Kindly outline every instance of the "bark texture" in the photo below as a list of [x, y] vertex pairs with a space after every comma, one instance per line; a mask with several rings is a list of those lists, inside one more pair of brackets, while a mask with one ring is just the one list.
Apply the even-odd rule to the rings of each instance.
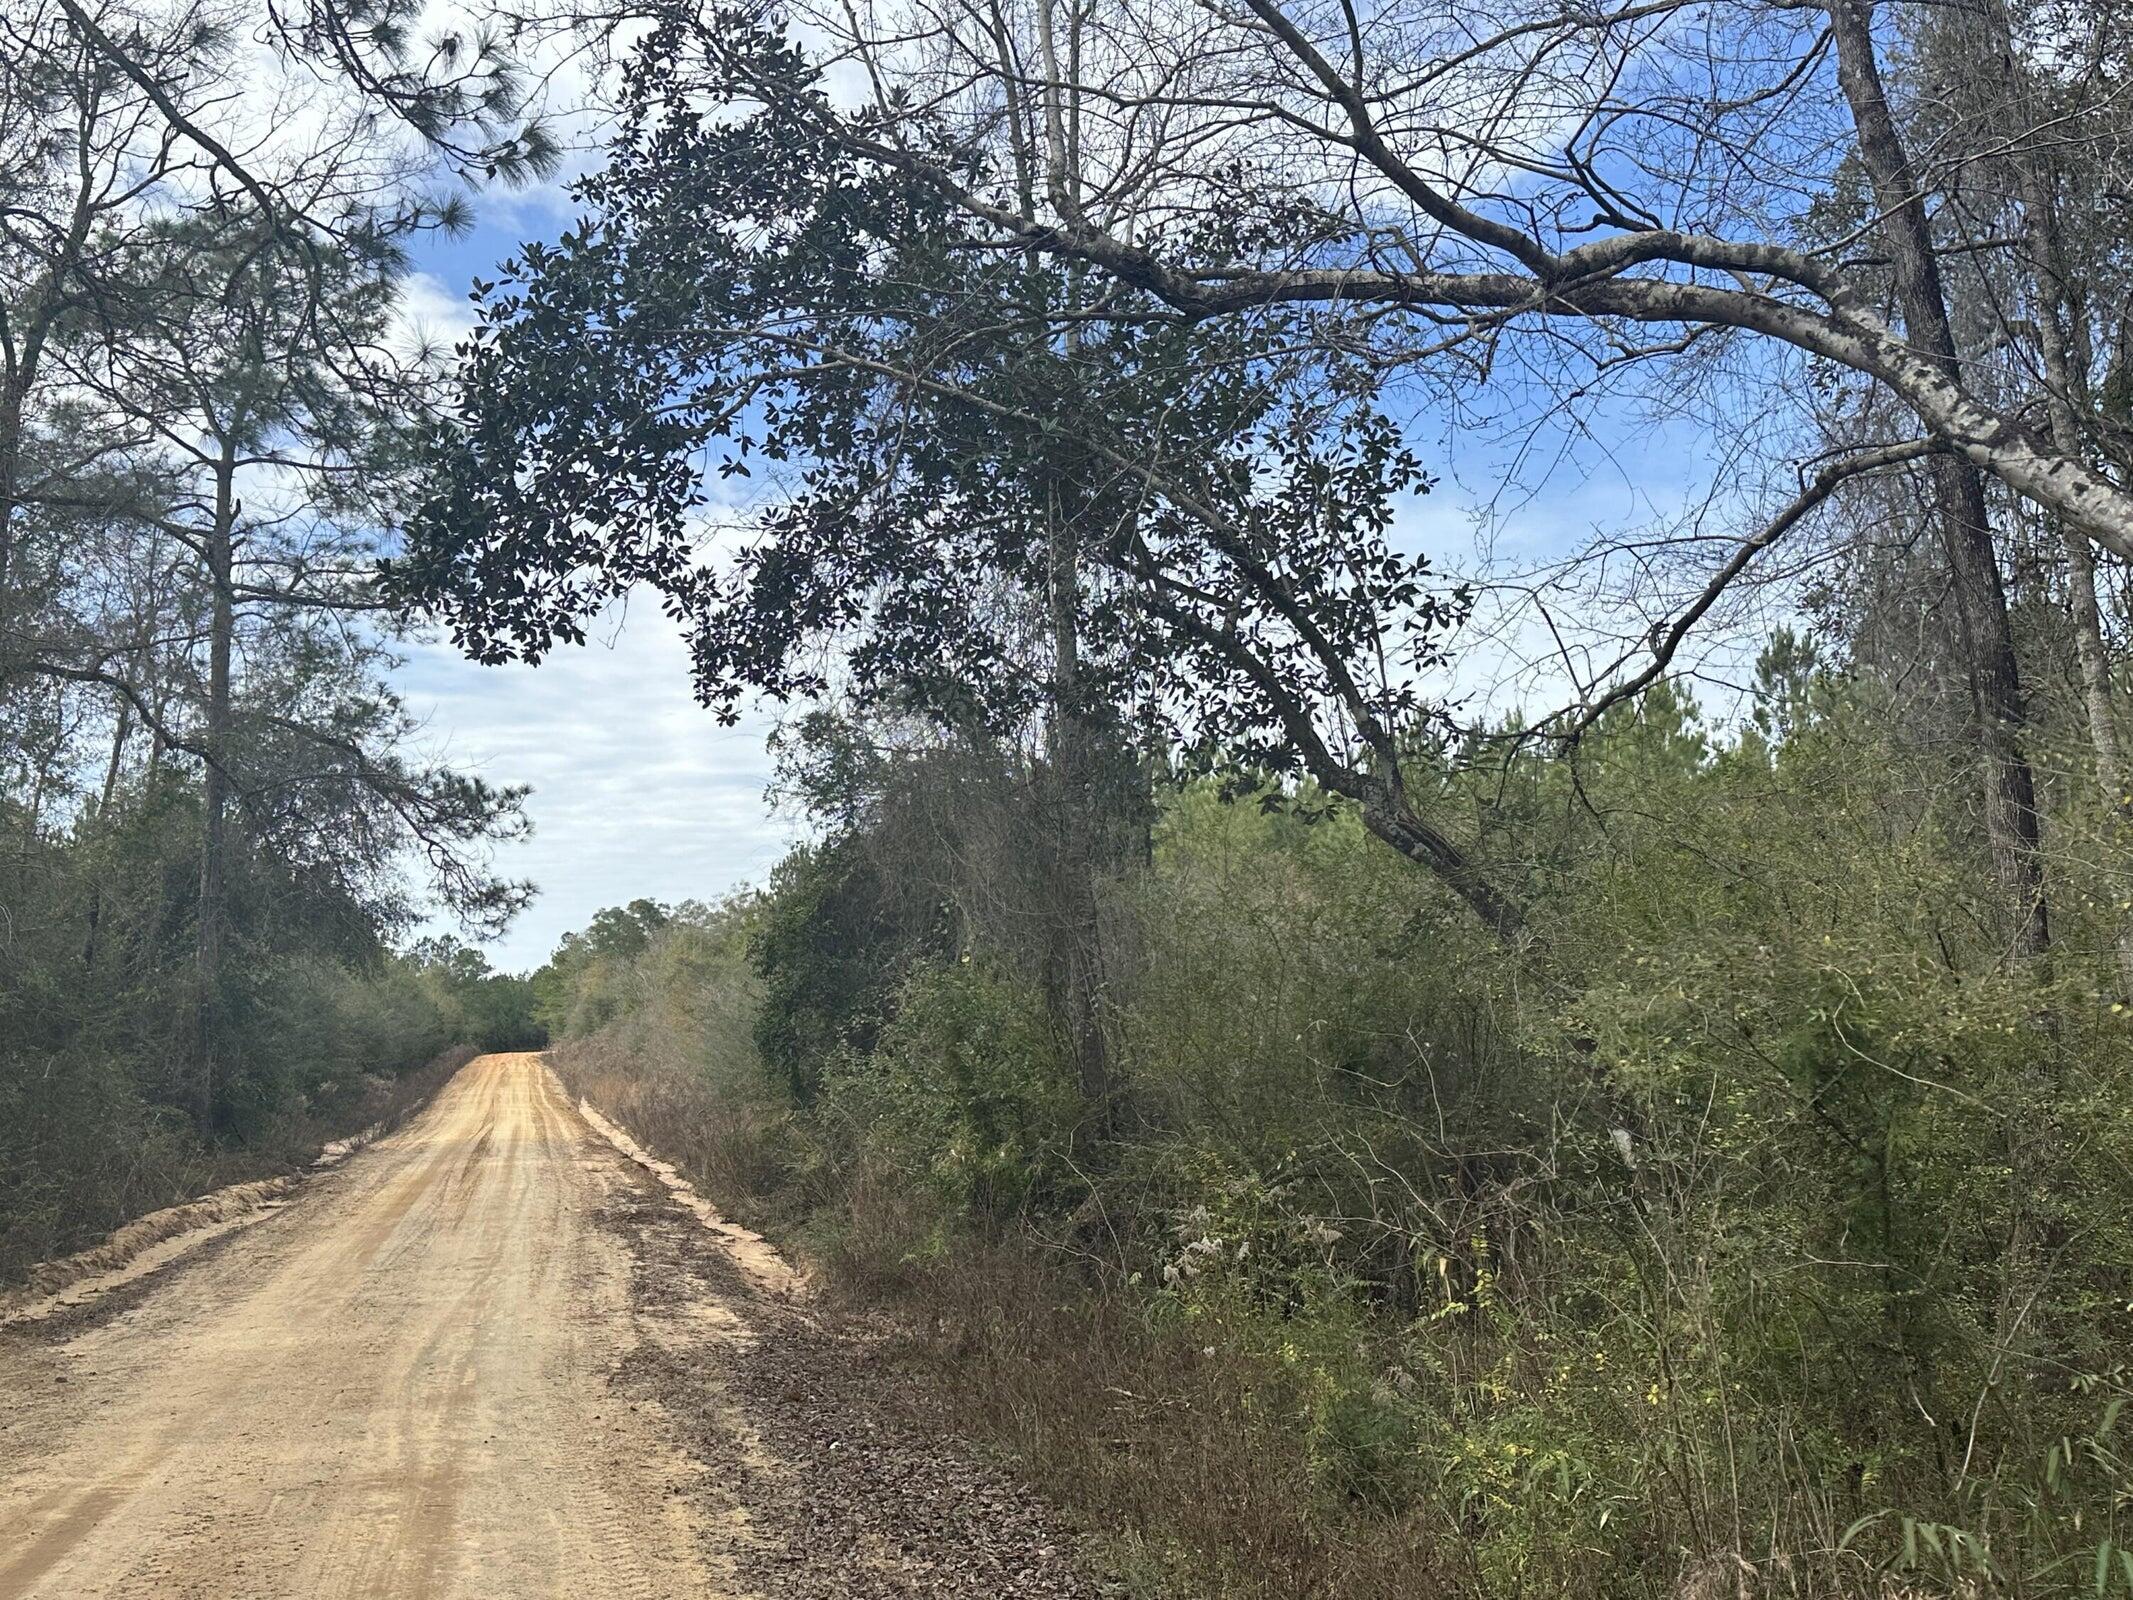
[[[2011, 952], [2022, 957], [2042, 956], [2049, 948], [2049, 927], [2041, 864], [2041, 840], [2033, 774], [2020, 742], [2025, 711], [2009, 616], [1991, 530], [1983, 476], [1974, 462], [1953, 456], [1935, 458], [1926, 466], [1955, 605], [1981, 767], [1984, 826]], [[1959, 385], [1961, 368], [1920, 186], [1888, 104], [1873, 44], [1870, 7], [1855, 0], [1835, 0], [1829, 7], [1840, 85], [1852, 112], [1860, 151], [1881, 215], [1907, 338], [1918, 353]]]

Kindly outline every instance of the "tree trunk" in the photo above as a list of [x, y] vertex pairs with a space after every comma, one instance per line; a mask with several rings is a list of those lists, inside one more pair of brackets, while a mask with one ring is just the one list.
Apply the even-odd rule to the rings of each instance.
[[226, 441], [215, 469], [215, 504], [204, 553], [212, 594], [208, 699], [204, 734], [203, 829], [197, 921], [195, 1030], [198, 1079], [197, 1119], [203, 1131], [213, 1128], [218, 1077], [218, 1010], [225, 927], [229, 734], [231, 725], [231, 663], [234, 628], [233, 555], [235, 450]]
[[[2020, 744], [2025, 715], [2009, 617], [1991, 533], [1983, 477], [1977, 466], [1957, 457], [1940, 457], [1927, 468], [1949, 569], [1981, 763], [1984, 825], [2010, 950], [2016, 957], [2040, 957], [2049, 949], [2049, 929], [2041, 866], [2041, 839], [2032, 772]], [[1954, 379], [1960, 366], [1922, 195], [1886, 99], [1872, 36], [1871, 7], [1863, 0], [1833, 0], [1828, 4], [1841, 88], [1847, 99], [1893, 261], [1897, 295], [1909, 344]]]
[[1365, 827], [1404, 857], [1431, 872], [1449, 885], [1502, 941], [1515, 946], [1525, 927], [1520, 904], [1498, 892], [1457, 846], [1403, 804], [1365, 799], [1360, 802]]
[[[2098, 785], [2108, 812], [2119, 827], [2121, 843], [2133, 834], [2133, 802], [2116, 726], [2114, 696], [2097, 587], [2094, 553], [2086, 536], [2062, 519], [2059, 523], [2068, 559], [2068, 599], [2083, 693], [2084, 709]], [[2051, 224], [2031, 221], [2032, 247], [2040, 262], [2037, 273], [2047, 386], [2055, 392], [2047, 402], [2055, 444], [2070, 454], [2079, 449], [2079, 432], [2068, 400], [2074, 370], [2056, 319], [2073, 305], [2058, 274]], [[2121, 996], [2133, 999], [2133, 918], [2117, 910], [2115, 942]], [[2025, 199], [2025, 210], [2034, 218], [2047, 216]]]
[[1056, 796], [1052, 876], [1058, 898], [1049, 913], [1049, 988], [1074, 1057], [1079, 1091], [1100, 1136], [1110, 1127], [1114, 1089], [1112, 1065], [1102, 1012], [1102, 956], [1097, 884], [1099, 869], [1095, 809], [1100, 802], [1086, 706], [1081, 703], [1079, 648], [1079, 534], [1072, 508], [1054, 500], [1048, 536], [1048, 603], [1052, 659], [1050, 746], [1051, 785]]
[[0, 690], [11, 685], [28, 653], [26, 642], [17, 640], [13, 589], [17, 578], [18, 500], [20, 495], [23, 398], [18, 380], [0, 381]]
[[[2025, 68], [2015, 49], [2012, 26], [2004, 3], [1987, 7], [1995, 80], [2006, 85], [2017, 142], [2009, 155], [2024, 219], [2024, 243], [2032, 275], [2049, 433], [2055, 450], [2071, 459], [2085, 453], [2076, 408], [2083, 404], [2092, 350], [2085, 307], [2069, 276], [2057, 219], [2058, 177], [2048, 153], [2037, 148], [2031, 136], [2040, 120]], [[2109, 813], [2124, 831], [2133, 823], [2133, 807], [2116, 726], [2114, 698], [2097, 589], [2095, 558], [2089, 539], [2063, 517], [2056, 517], [2068, 559], [2068, 601], [2082, 686], [2084, 711], [2100, 789]], [[2133, 918], [2117, 912], [2115, 943], [2121, 995], [2133, 999]]]
[[12, 584], [17, 502], [19, 487], [22, 403], [16, 385], [11, 382], [0, 386], [0, 629], [10, 625], [10, 609], [7, 600]]
[[[2133, 793], [2128, 792], [2126, 772], [2116, 731], [2114, 700], [2108, 657], [2104, 642], [2093, 555], [2086, 537], [2061, 522], [2068, 559], [2069, 605], [2083, 687], [2084, 708], [2095, 764], [2097, 782], [2108, 812], [2117, 825], [2121, 847], [2133, 833]], [[2116, 922], [2115, 945], [2121, 997], [2133, 1000], [2133, 917], [2120, 910], [2113, 913]]]
[[118, 781], [122, 771], [123, 758], [131, 733], [133, 707], [130, 699], [119, 696], [114, 733], [106, 771], [99, 793], [98, 813], [100, 818], [106, 817], [112, 805]]
[[[99, 830], [108, 830], [117, 784], [122, 771], [124, 753], [131, 734], [133, 709], [131, 700], [121, 696], [119, 700], [113, 737], [105, 775], [100, 789], [96, 817]], [[103, 882], [100, 874], [90, 886], [86, 933], [83, 947], [82, 962], [84, 969], [93, 970], [99, 956], [103, 903]]]

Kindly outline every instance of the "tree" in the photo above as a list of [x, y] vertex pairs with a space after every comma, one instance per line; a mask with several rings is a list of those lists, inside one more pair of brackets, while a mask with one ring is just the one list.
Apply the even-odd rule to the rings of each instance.
[[[1946, 553], [1984, 774], [1985, 824], [1995, 872], [2012, 915], [2010, 938], [2019, 954], [2040, 955], [2049, 945], [2034, 778], [2018, 741], [2025, 710], [1980, 463], [1954, 453], [1942, 453], [1927, 463], [1941, 540]], [[1871, 7], [1862, 0], [1831, 0], [1828, 10], [1839, 84], [1856, 128], [1858, 149], [1880, 218], [1879, 232], [1891, 254], [1896, 301], [1909, 348], [1938, 367], [1950, 384], [1964, 378], [1922, 188], [1891, 110], [1880, 71]]]
[[35, 6], [0, 19], [0, 231], [0, 685], [19, 669], [15, 591], [24, 581], [18, 549], [28, 506], [64, 496], [67, 480], [93, 469], [120, 440], [39, 437], [37, 400], [55, 338], [88, 307], [109, 315], [96, 288], [100, 274], [133, 258], [145, 245], [140, 198], [162, 186], [186, 182], [195, 168], [169, 136], [156, 100], [211, 48], [195, 30], [139, 31], [132, 44], [146, 88], [84, 42], [57, 7]]
[[[1962, 237], [1971, 244], [1982, 226], [1997, 226], [2014, 242], [2011, 293], [1975, 297], [1992, 338], [2013, 334], [2030, 348], [2022, 378], [2041, 406], [2051, 443], [2065, 455], [2089, 458], [2124, 481], [2133, 437], [2098, 397], [2111, 372], [2099, 363], [2098, 325], [2124, 327], [2126, 268], [2121, 227], [2087, 225], [2069, 191], [2074, 172], [2083, 184], [2127, 170], [2133, 129], [2120, 111], [2102, 58], [2123, 35], [2124, 23], [2108, 8], [2077, 7], [2064, 20], [2039, 9], [2018, 25], [2011, 5], [1993, 0], [1968, 18], [1921, 30], [1918, 52], [1968, 89], [1961, 111], [2004, 121], [2014, 132], [1999, 160], [1982, 164], [1965, 180]], [[2065, 593], [2088, 739], [2105, 805], [2123, 821], [2133, 806], [2116, 723], [2110, 651], [2097, 584], [2098, 556], [2074, 524], [2047, 513], [2066, 558]], [[2133, 996], [2133, 920], [2126, 920], [2117, 937], [2120, 989]], [[2078, 41], [2087, 59], [2077, 64], [2056, 60], [2062, 48]], [[2053, 137], [2052, 126], [2068, 128], [2072, 137]]]
[[[282, 909], [309, 905], [337, 958], [365, 961], [410, 915], [403, 875], [410, 854], [428, 864], [432, 890], [475, 928], [500, 927], [530, 893], [489, 870], [489, 846], [522, 830], [521, 792], [415, 757], [413, 722], [387, 682], [393, 654], [370, 569], [407, 467], [408, 423], [426, 406], [427, 357], [400, 353], [392, 335], [408, 236], [457, 217], [423, 180], [428, 159], [383, 136], [375, 110], [308, 86], [312, 115], [290, 118], [299, 89], [241, 51], [232, 15], [204, 5], [58, 4], [9, 16], [17, 51], [0, 63], [11, 165], [0, 242], [0, 703], [47, 712], [5, 732], [28, 760], [24, 856], [89, 819], [83, 847], [125, 826], [127, 808], [159, 811], [169, 829], [197, 780], [190, 885], [161, 914], [189, 937], [185, 1102], [203, 1132], [227, 1128], [234, 1077], [258, 1044], [246, 1015], [290, 949]], [[95, 972], [115, 935], [99, 881], [74, 950]]]
[[[386, 239], [300, 262], [274, 251], [255, 225], [196, 220], [161, 230], [160, 247], [126, 291], [140, 322], [70, 355], [77, 389], [96, 396], [115, 436], [136, 440], [135, 471], [160, 497], [140, 509], [146, 533], [190, 562], [203, 602], [197, 732], [179, 737], [202, 762], [203, 821], [197, 913], [197, 1037], [202, 1121], [213, 1115], [217, 1019], [226, 939], [231, 803], [247, 805], [253, 842], [319, 861], [350, 860], [374, 871], [379, 833], [427, 853], [440, 895], [472, 925], [499, 927], [526, 899], [527, 889], [488, 877], [469, 854], [489, 838], [519, 831], [519, 794], [440, 768], [413, 766], [397, 753], [409, 730], [397, 704], [366, 680], [380, 662], [376, 645], [348, 631], [377, 607], [368, 574], [404, 431], [398, 414], [420, 393], [421, 374], [387, 352], [395, 262]], [[102, 640], [82, 636], [64, 658], [41, 657], [52, 671], [107, 675], [123, 695], [132, 692]], [[239, 698], [239, 656], [256, 682]], [[335, 836], [319, 826], [330, 816], [355, 830]]]
[[[1367, 368], [1296, 342], [1293, 317], [1196, 328], [1143, 299], [1136, 319], [1110, 306], [1073, 342], [1027, 306], [1069, 303], [1071, 274], [961, 252], [944, 208], [897, 173], [876, 173], [778, 113], [740, 122], [648, 100], [587, 195], [602, 217], [510, 267], [464, 360], [458, 425], [440, 437], [437, 488], [390, 573], [398, 596], [441, 612], [476, 656], [538, 655], [580, 635], [585, 611], [639, 581], [656, 585], [695, 630], [698, 690], [727, 714], [748, 690], [805, 699], [830, 688], [820, 647], [833, 642], [852, 691], [1000, 731], [1057, 706], [1078, 739], [1103, 721], [1226, 764], [1309, 775], [1361, 804], [1374, 830], [1448, 882], [1502, 933], [1516, 931], [1518, 910], [1446, 831], [1420, 815], [1404, 767], [1433, 724], [1427, 676], [1463, 598], [1389, 540], [1396, 499], [1427, 481], [1372, 398]], [[755, 539], [726, 567], [695, 561], [701, 450], [730, 478], [765, 460], [792, 478], [754, 520]]]
[[[1238, 510], [1148, 439], [1151, 411], [1107, 399], [1117, 436], [1090, 438], [1091, 383], [1002, 388], [981, 347], [1114, 349], [1173, 339], [1188, 363], [1239, 370], [1254, 339], [1389, 405], [1524, 407], [1536, 421], [1598, 389], [1678, 407], [1723, 389], [1757, 396], [1819, 371], [1885, 400], [1918, 431], [1865, 437], [1802, 471], [1799, 495], [1724, 554], [1705, 594], [1718, 593], [1841, 489], [1880, 474], [1925, 472], [1934, 490], [1969, 683], [1987, 832], [2012, 947], [2034, 952], [2047, 941], [2021, 699], [1983, 482], [2035, 501], [2108, 551], [2133, 553], [2133, 497], [2088, 453], [2069, 454], [2033, 428], [1998, 379], [2021, 345], [1965, 353], [1948, 325], [1945, 236], [1921, 227], [1921, 196], [1976, 152], [1952, 151], [1929, 172], [1912, 158], [1884, 82], [1885, 35], [1864, 11], [1785, 8], [1689, 29], [1682, 0], [1571, 15], [1547, 6], [1410, 10], [1353, 36], [1343, 12], [1259, 0], [1182, 19], [1160, 4], [1075, 9], [1047, 2], [1022, 15], [979, 4], [807, 11], [786, 31], [731, 12], [682, 13], [655, 30], [628, 70], [630, 118], [609, 173], [585, 191], [592, 219], [499, 285], [473, 384], [502, 383], [517, 341], [528, 373], [610, 385], [615, 401], [602, 423], [521, 461], [505, 441], [554, 421], [532, 379], [469, 422], [485, 472], [524, 472], [617, 537], [623, 563], [701, 611], [707, 581], [683, 575], [678, 520], [632, 521], [649, 498], [687, 499], [672, 479], [694, 442], [784, 425], [787, 460], [823, 444], [798, 437], [803, 406], [850, 422], [849, 387], [895, 388], [931, 424], [958, 406], [995, 431], [1080, 430], [1082, 492], [1095, 504], [1157, 498], [1218, 545]], [[413, 592], [472, 591], [483, 519], [527, 561], [490, 560], [497, 603], [552, 611], [517, 643], [543, 649], [581, 591], [556, 552], [587, 556], [597, 538], [505, 530], [513, 514], [461, 506], [456, 548], [439, 539], [410, 569]], [[1367, 701], [1331, 692], [1359, 728], [1374, 779], [1329, 751], [1346, 790], [1389, 785], [1373, 809], [1393, 817], [1403, 805]], [[667, 409], [668, 391], [719, 345], [758, 353], [725, 369], [726, 404]], [[1457, 885], [1482, 881], [1442, 828], [1386, 829]], [[1836, 237], [1818, 230], [1814, 208], [1862, 174], [1871, 214]], [[559, 350], [562, 327], [645, 358], [643, 367]], [[1233, 643], [1169, 619], [1163, 625], [1252, 678]], [[505, 632], [472, 601], [458, 610], [476, 649]], [[823, 61], [862, 65], [854, 91], [827, 89]], [[1689, 600], [1683, 628], [1655, 627], [1667, 658], [1710, 599]], [[1598, 682], [1554, 731], [1588, 723], [1607, 685]], [[878, 406], [877, 453], [913, 445]], [[1265, 424], [1241, 401], [1228, 441]], [[1477, 910], [1509, 927], [1483, 885]]]

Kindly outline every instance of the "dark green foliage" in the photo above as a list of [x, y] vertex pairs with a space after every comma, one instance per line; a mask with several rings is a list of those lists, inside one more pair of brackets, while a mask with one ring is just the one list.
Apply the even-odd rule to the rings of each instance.
[[898, 928], [887, 914], [895, 902], [867, 853], [850, 839], [798, 849], [777, 868], [751, 942], [752, 958], [765, 986], [754, 1041], [763, 1060], [803, 1105], [816, 1097], [826, 1065], [852, 1052], [863, 1057], [874, 1048], [909, 954], [927, 931]]
[[444, 1009], [456, 1041], [487, 1051], [535, 1050], [548, 1042], [548, 1029], [539, 1014], [538, 992], [533, 978], [494, 972], [480, 951], [447, 936], [435, 936], [418, 942], [407, 961]]
[[[387, 578], [392, 594], [443, 621], [477, 659], [539, 658], [633, 585], [652, 587], [690, 635], [697, 693], [729, 720], [748, 695], [818, 701], [831, 681], [867, 709], [920, 710], [950, 727], [1006, 737], [1049, 716], [1122, 748], [1215, 767], [1309, 778], [1352, 799], [1409, 858], [1445, 874], [1500, 933], [1519, 917], [1448, 836], [1414, 813], [1402, 762], [1443, 717], [1431, 680], [1472, 597], [1392, 533], [1398, 506], [1432, 481], [1378, 401], [1382, 370], [1304, 336], [1311, 313], [1270, 307], [1253, 319], [1183, 320], [1131, 285], [1111, 284], [1090, 312], [1081, 270], [971, 245], [970, 228], [935, 187], [824, 132], [818, 72], [775, 31], [734, 13], [706, 33], [675, 22], [649, 31], [625, 73], [626, 112], [604, 169], [579, 186], [587, 216], [553, 244], [529, 245], [480, 290], [481, 321], [462, 353], [456, 416], [432, 437], [430, 491]], [[746, 518], [731, 557], [708, 558], [701, 526], [719, 480], [761, 467], [783, 480]], [[1317, 222], [1299, 213], [1257, 242], [1310, 248]]]
[[454, 990], [381, 944], [374, 912], [335, 893], [333, 879], [297, 873], [250, 849], [240, 851], [233, 886], [235, 946], [212, 1004], [228, 1048], [209, 1129], [199, 1127], [187, 1063], [198, 874], [198, 787], [168, 771], [80, 816], [64, 837], [31, 834], [21, 811], [0, 807], [7, 847], [0, 855], [0, 903], [8, 907], [10, 937], [0, 943], [0, 1275], [79, 1246], [137, 1213], [187, 1198], [214, 1184], [306, 1160], [323, 1140], [354, 1130], [375, 1115], [388, 1081], [419, 1067], [463, 1036]]
[[[1067, 1156], [1078, 1113], [1073, 1073], [1051, 1014], [1032, 988], [966, 960], [954, 965], [920, 965], [898, 990], [893, 1016], [868, 1057], [846, 1050], [827, 1058], [832, 1117], [866, 1129], [878, 1152], [923, 1175], [925, 1184], [954, 1214], [996, 1219], [1057, 1210], [1064, 1195], [1079, 1198]], [[775, 972], [775, 956], [759, 949], [758, 959]]]

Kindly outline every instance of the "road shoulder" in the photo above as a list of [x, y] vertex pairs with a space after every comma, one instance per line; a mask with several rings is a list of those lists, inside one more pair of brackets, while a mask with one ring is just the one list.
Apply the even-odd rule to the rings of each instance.
[[964, 1442], [926, 1432], [909, 1408], [888, 1403], [885, 1386], [898, 1382], [880, 1330], [796, 1296], [775, 1293], [668, 1194], [617, 1197], [599, 1219], [626, 1239], [634, 1259], [633, 1312], [647, 1331], [617, 1383], [641, 1402], [659, 1407], [685, 1450], [705, 1468], [693, 1481], [702, 1527], [730, 1543], [736, 1587], [769, 1600], [1091, 1600], [1120, 1591], [1094, 1573], [1084, 1541], [1063, 1517]]

